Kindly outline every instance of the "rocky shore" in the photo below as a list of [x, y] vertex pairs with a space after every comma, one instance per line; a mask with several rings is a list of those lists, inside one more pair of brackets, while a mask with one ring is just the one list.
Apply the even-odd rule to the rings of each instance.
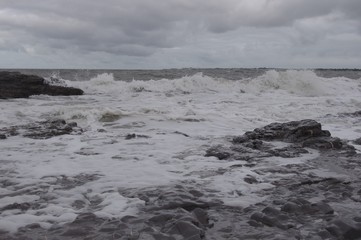
[[32, 124], [20, 125], [16, 125], [9, 127], [4, 128], [0, 128], [0, 139], [6, 139], [6, 138], [19, 135], [25, 137], [35, 139], [47, 139], [56, 136], [67, 134], [78, 134], [82, 132], [82, 128], [78, 127], [76, 122], [72, 122], [68, 123], [64, 120], [60, 119], [52, 120], [30, 123]]
[[69, 87], [49, 85], [44, 79], [38, 76], [32, 75], [27, 75], [16, 72], [12, 72], [2, 71], [0, 74], [0, 99], [21, 98], [28, 98], [29, 96], [42, 94], [54, 96], [59, 96], [82, 95], [83, 91], [80, 89]]
[[[211, 240], [230, 239], [309, 239], [316, 240], [337, 239], [352, 240], [361, 239], [361, 156], [349, 142], [331, 136], [330, 132], [322, 129], [321, 124], [313, 120], [303, 120], [285, 123], [273, 123], [246, 133], [240, 136], [229, 137], [227, 141], [211, 147], [205, 152], [205, 156], [216, 158], [220, 161], [237, 161], [241, 163], [220, 169], [214, 174], [223, 174], [242, 168], [251, 168], [253, 173], [238, 181], [240, 185], [256, 185], [266, 181], [274, 187], [257, 191], [257, 193], [263, 200], [246, 208], [229, 206], [219, 200], [214, 192], [202, 185], [190, 180], [173, 185], [139, 189], [117, 189], [120, 195], [130, 198], [137, 198], [143, 200], [145, 204], [139, 211], [138, 216], [128, 216], [118, 219], [107, 219], [99, 218], [89, 209], [82, 211], [83, 202], [74, 203], [74, 208], [79, 210], [80, 214], [74, 221], [61, 226], [55, 225], [46, 230], [36, 223], [22, 228], [14, 235], [0, 232], [0, 239], [120, 239], [175, 240], [179, 239], [196, 240], [207, 239]], [[24, 137], [45, 138], [54, 136], [48, 133], [52, 128], [62, 135], [81, 131], [76, 125], [59, 120], [51, 123], [46, 122], [38, 123], [36, 128], [24, 126], [0, 130], [1, 134], [8, 138], [11, 132], [25, 132]], [[294, 159], [314, 150], [320, 153], [314, 158], [304, 162], [289, 163], [275, 167], [262, 167], [263, 161], [270, 161], [274, 158]], [[68, 189], [97, 179], [102, 176], [81, 175], [72, 178], [58, 179], [54, 184], [61, 188]], [[0, 210], [17, 209], [24, 212], [38, 206], [25, 203], [21, 204], [13, 203]], [[95, 210], [100, 201], [96, 199], [88, 199]], [[324, 177], [316, 172], [322, 170], [331, 173]], [[41, 195], [38, 204], [46, 201], [46, 195]], [[244, 193], [236, 192], [241, 197]]]

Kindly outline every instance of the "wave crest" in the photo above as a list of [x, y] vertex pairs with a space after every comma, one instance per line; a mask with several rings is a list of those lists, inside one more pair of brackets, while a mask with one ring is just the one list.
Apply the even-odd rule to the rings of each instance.
[[95, 94], [99, 93], [116, 94], [154, 92], [169, 94], [185, 94], [205, 92], [216, 92], [227, 93], [231, 92], [257, 94], [279, 91], [286, 93], [307, 97], [311, 97], [349, 93], [351, 91], [360, 91], [358, 84], [358, 80], [349, 79], [344, 77], [324, 78], [316, 75], [316, 73], [310, 70], [287, 70], [283, 71], [275, 70], [269, 70], [263, 75], [253, 78], [234, 80], [229, 80], [207, 76], [200, 72], [193, 75], [175, 79], [167, 79], [143, 81], [144, 80], [134, 80], [130, 82], [120, 81], [115, 81], [112, 73], [104, 73], [97, 76], [89, 81], [75, 82], [71, 83], [82, 89], [87, 93]]

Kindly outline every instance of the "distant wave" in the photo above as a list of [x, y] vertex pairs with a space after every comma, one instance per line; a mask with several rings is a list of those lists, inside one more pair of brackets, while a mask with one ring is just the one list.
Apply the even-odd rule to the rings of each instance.
[[102, 73], [91, 79], [89, 81], [67, 82], [67, 84], [82, 88], [87, 94], [96, 94], [105, 93], [109, 94], [151, 92], [158, 92], [179, 94], [183, 94], [201, 92], [236, 92], [243, 93], [258, 94], [276, 91], [283, 91], [289, 94], [294, 94], [307, 97], [312, 97], [330, 95], [337, 95], [344, 94], [356, 91], [360, 92], [359, 79], [351, 79], [344, 77], [337, 77], [327, 78], [318, 76], [313, 70], [288, 70], [284, 71], [268, 70], [261, 76], [236, 80], [229, 80], [221, 78], [215, 78], [207, 76], [200, 72], [193, 75], [175, 79], [167, 79], [143, 81], [141, 80], [134, 80], [130, 82], [116, 81], [112, 73]]

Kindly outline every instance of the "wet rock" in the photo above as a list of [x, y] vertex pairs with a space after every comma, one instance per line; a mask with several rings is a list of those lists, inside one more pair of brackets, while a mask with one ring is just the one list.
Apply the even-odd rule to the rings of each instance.
[[22, 136], [34, 139], [47, 139], [56, 136], [68, 134], [77, 134], [82, 132], [81, 128], [77, 126], [77, 123], [73, 122], [67, 123], [65, 120], [59, 119], [55, 120], [51, 120], [32, 123], [30, 124], [14, 126], [0, 129], [0, 134], [7, 136], [11, 136], [22, 135]]
[[2, 208], [1, 211], [12, 210], [17, 209], [21, 209], [19, 210], [25, 211], [29, 209], [30, 207], [31, 209], [31, 204], [29, 203], [15, 203], [8, 205]]
[[[242, 136], [233, 138], [233, 143], [247, 143], [246, 147], [247, 146], [255, 141], [265, 140], [270, 141], [282, 141], [290, 143], [300, 143], [300, 146], [321, 149], [333, 148], [338, 149], [342, 148], [342, 143], [340, 139], [336, 138], [332, 138], [329, 131], [322, 130], [321, 124], [313, 120], [306, 119], [306, 120], [288, 122], [286, 123], [273, 123], [266, 126], [262, 128], [258, 128], [251, 132], [247, 132]], [[282, 154], [282, 151], [278, 151], [279, 154]], [[288, 148], [283, 150], [289, 150]], [[289, 157], [286, 154], [285, 157]], [[274, 151], [273, 153], [278, 153]]]
[[361, 228], [358, 228], [347, 223], [341, 220], [335, 220], [327, 227], [326, 228], [331, 234], [339, 239], [352, 240], [360, 239], [361, 237]]
[[258, 181], [254, 176], [248, 175], [243, 179], [243, 180], [248, 183], [250, 184], [254, 184], [258, 183]]
[[[288, 122], [284, 123], [272, 123], [264, 127], [255, 129], [252, 131], [247, 132], [243, 135], [234, 137], [229, 144], [213, 146], [207, 150], [205, 156], [208, 157], [212, 156], [216, 157], [220, 160], [238, 160], [250, 162], [253, 161], [259, 161], [259, 159], [271, 157], [273, 156], [285, 158], [294, 158], [310, 152], [306, 148], [311, 148], [319, 150], [337, 150], [338, 152], [343, 151], [345, 156], [351, 156], [357, 153], [354, 147], [350, 145], [338, 138], [331, 137], [330, 131], [322, 130], [321, 124], [313, 120], [306, 119], [306, 120]], [[287, 143], [286, 147], [277, 148], [275, 145], [274, 141]]]
[[178, 221], [165, 232], [169, 232], [171, 234], [181, 235], [183, 238], [188, 239], [195, 240], [202, 239], [204, 236], [204, 231], [193, 224], [189, 222], [183, 221]]
[[0, 99], [19, 98], [27, 98], [32, 95], [38, 95], [42, 94], [55, 96], [64, 95], [62, 96], [77, 95], [82, 95], [83, 91], [79, 89], [70, 87], [56, 86], [51, 85], [47, 84], [43, 78], [33, 75], [27, 75], [16, 72], [10, 72], [2, 71], [0, 74]]
[[281, 208], [281, 211], [287, 212], [289, 213], [298, 212], [300, 208], [300, 206], [293, 202], [289, 202], [285, 203]]
[[339, 114], [339, 116], [352, 117], [361, 117], [361, 111], [356, 111], [352, 113], [343, 113]]
[[290, 142], [299, 142], [311, 137], [322, 136], [330, 134], [321, 130], [321, 124], [313, 120], [306, 119], [306, 120], [288, 122], [286, 123], [273, 123], [266, 126], [262, 128], [258, 128], [251, 132], [246, 132], [244, 135], [250, 139], [280, 140]]
[[339, 138], [325, 137], [318, 137], [320, 138], [309, 139], [305, 140], [302, 144], [303, 147], [307, 147], [319, 149], [341, 149], [343, 145], [340, 139]]
[[175, 215], [174, 214], [166, 213], [164, 214], [159, 214], [150, 218], [148, 221], [152, 223], [153, 225], [164, 226], [165, 224], [166, 223], [175, 217]]
[[204, 226], [208, 226], [209, 224], [209, 218], [208, 213], [203, 209], [197, 208], [193, 210], [192, 214], [199, 223]]
[[176, 238], [163, 233], [157, 232], [159, 233], [155, 233], [152, 235], [155, 240], [176, 240]]
[[272, 149], [266, 152], [270, 153], [275, 156], [279, 156], [285, 158], [292, 158], [301, 156], [303, 154], [310, 153], [305, 149], [300, 147], [294, 146], [288, 146], [288, 147], [273, 149]]
[[151, 137], [144, 135], [133, 134], [135, 133], [131, 134], [128, 134], [125, 136], [125, 140], [129, 140], [137, 138], [149, 138]]
[[310, 215], [315, 214], [332, 214], [335, 212], [334, 211], [330, 205], [324, 202], [310, 203], [310, 202], [300, 198], [296, 199], [293, 199], [284, 204], [281, 208], [281, 211], [289, 213], [293, 213]]
[[334, 211], [330, 205], [326, 203], [322, 202], [320, 202], [310, 205], [318, 212], [325, 214], [333, 214], [334, 212]]
[[246, 143], [245, 144], [244, 146], [248, 148], [254, 149], [258, 149], [258, 150], [262, 148], [263, 144], [264, 143], [260, 140], [252, 140]]
[[215, 157], [219, 159], [219, 160], [223, 160], [227, 159], [232, 155], [228, 152], [230, 151], [226, 149], [221, 146], [214, 146], [206, 151], [205, 157]]
[[250, 218], [250, 219], [263, 224], [270, 227], [273, 227], [280, 224], [278, 222], [275, 218], [272, 218], [268, 216], [267, 215], [260, 212], [255, 212], [257, 213], [252, 214]]

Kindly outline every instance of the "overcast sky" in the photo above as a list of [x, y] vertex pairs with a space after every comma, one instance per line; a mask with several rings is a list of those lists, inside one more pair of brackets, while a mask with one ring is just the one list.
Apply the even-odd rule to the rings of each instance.
[[311, 68], [321, 67], [340, 68], [361, 68], [361, 0], [0, 0], [0, 68], [171, 68], [194, 67], [266, 67]]

